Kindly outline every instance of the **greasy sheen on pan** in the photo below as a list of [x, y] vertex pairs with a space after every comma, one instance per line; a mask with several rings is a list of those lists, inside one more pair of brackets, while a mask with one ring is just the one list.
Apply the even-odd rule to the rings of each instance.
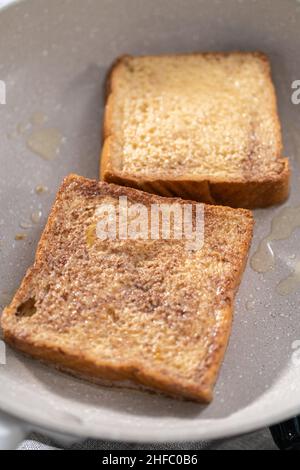
[[166, 196], [176, 196], [208, 203], [248, 208], [264, 207], [283, 202], [288, 197], [290, 173], [288, 160], [282, 157], [282, 139], [274, 86], [272, 80], [269, 60], [262, 52], [234, 52], [230, 53], [207, 53], [140, 57], [124, 56], [118, 59], [112, 68], [108, 81], [108, 92], [104, 122], [104, 144], [101, 157], [101, 180], [131, 187]]
[[126, 197], [129, 204], [142, 204], [148, 208], [153, 204], [187, 204], [184, 200], [163, 198], [128, 188], [90, 180], [71, 174], [64, 181], [60, 189], [38, 246], [34, 263], [27, 273], [11, 304], [5, 309], [1, 321], [5, 342], [33, 357], [54, 365], [58, 368], [96, 382], [104, 380], [119, 385], [132, 384], [145, 387], [176, 397], [182, 397], [206, 403], [212, 399], [213, 388], [223, 358], [231, 328], [234, 298], [244, 269], [252, 236], [253, 216], [248, 210], [209, 205], [204, 205], [204, 247], [187, 251], [184, 240], [167, 239], [123, 240], [101, 240], [95, 235], [99, 207], [109, 204], [117, 206], [120, 196]]

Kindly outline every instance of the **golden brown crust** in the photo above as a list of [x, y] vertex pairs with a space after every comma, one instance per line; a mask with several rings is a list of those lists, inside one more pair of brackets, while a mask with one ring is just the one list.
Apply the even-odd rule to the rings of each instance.
[[[117, 160], [116, 156], [112, 148], [115, 140], [112, 134], [112, 117], [114, 102], [115, 83], [119, 68], [129, 56], [125, 55], [118, 58], [111, 69], [107, 79], [107, 100], [105, 111], [103, 129], [103, 146], [100, 158], [100, 179], [107, 182], [134, 188], [163, 196], [174, 196], [211, 204], [218, 204], [237, 208], [241, 207], [251, 209], [266, 207], [284, 202], [289, 195], [291, 173], [288, 159], [281, 157], [282, 147], [282, 135], [280, 122], [278, 114], [276, 94], [271, 75], [271, 69], [268, 57], [260, 51], [248, 53], [260, 58], [264, 63], [265, 71], [269, 79], [272, 92], [272, 98], [273, 118], [276, 129], [277, 153], [278, 160], [282, 163], [282, 171], [276, 175], [259, 178], [247, 178], [230, 180], [211, 177], [209, 180], [194, 176], [183, 175], [178, 178], [166, 178], [156, 179], [149, 177], [137, 177], [121, 172], [121, 162]], [[245, 54], [238, 51], [228, 53], [224, 52], [204, 53], [194, 53], [190, 55], [210, 55], [222, 57], [234, 54]]]
[[[5, 341], [12, 346], [33, 357], [52, 364], [77, 376], [84, 376], [93, 380], [102, 379], [113, 381], [128, 380], [175, 397], [183, 397], [207, 404], [212, 398], [213, 387], [226, 349], [231, 327], [234, 297], [243, 273], [252, 236], [253, 218], [250, 212], [242, 209], [236, 210], [224, 207], [218, 207], [217, 211], [223, 212], [225, 220], [230, 213], [238, 211], [242, 217], [246, 217], [247, 221], [242, 249], [236, 254], [238, 258], [238, 270], [231, 275], [226, 288], [226, 306], [217, 306], [219, 320], [216, 326], [211, 352], [206, 363], [201, 365], [199, 372], [199, 382], [185, 381], [169, 373], [167, 367], [163, 372], [156, 369], [151, 364], [136, 360], [117, 364], [113, 361], [103, 360], [82, 351], [78, 351], [64, 343], [58, 346], [51, 341], [51, 337], [35, 340], [28, 329], [16, 332], [12, 319], [15, 315], [18, 306], [28, 299], [32, 294], [30, 290], [35, 276], [39, 271], [47, 253], [50, 249], [52, 236], [58, 211], [64, 194], [71, 185], [84, 196], [89, 198], [105, 194], [115, 196], [125, 195], [137, 202], [146, 204], [169, 200], [131, 189], [112, 185], [105, 183], [99, 183], [74, 175], [70, 175], [64, 181], [59, 191], [44, 231], [38, 246], [34, 265], [27, 273], [10, 306], [5, 309], [1, 321]], [[212, 206], [206, 206], [207, 217], [213, 217], [213, 211], [217, 209]], [[169, 201], [174, 202], [174, 198]]]

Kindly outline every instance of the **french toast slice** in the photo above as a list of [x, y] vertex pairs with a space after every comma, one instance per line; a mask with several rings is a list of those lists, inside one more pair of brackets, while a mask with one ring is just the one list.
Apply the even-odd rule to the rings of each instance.
[[234, 298], [244, 269], [252, 236], [253, 216], [248, 210], [208, 205], [204, 205], [204, 245], [198, 249], [187, 249], [184, 239], [104, 239], [98, 237], [97, 226], [99, 208], [116, 207], [120, 198], [127, 198], [128, 204], [139, 204], [149, 208], [154, 204], [173, 204], [186, 205], [188, 201], [164, 198], [128, 188], [90, 180], [71, 174], [64, 181], [60, 189], [38, 246], [34, 263], [27, 273], [12, 302], [3, 312], [1, 321], [5, 342], [35, 358], [80, 377], [84, 377], [96, 382], [102, 380], [125, 386], [126, 381], [177, 397], [182, 397], [205, 403], [212, 399], [213, 388], [223, 358], [231, 328]]
[[288, 159], [282, 157], [282, 139], [274, 86], [272, 81], [270, 64], [267, 56], [259, 52], [233, 52], [229, 53], [208, 53], [137, 57], [123, 56], [113, 65], [108, 82], [108, 93], [103, 130], [104, 141], [101, 157], [100, 179], [109, 182], [132, 187], [164, 196], [172, 196], [204, 202], [252, 209], [281, 203], [288, 197], [290, 174]]

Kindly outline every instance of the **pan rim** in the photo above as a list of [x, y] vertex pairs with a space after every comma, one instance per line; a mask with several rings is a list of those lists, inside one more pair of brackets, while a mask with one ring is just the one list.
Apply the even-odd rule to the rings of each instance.
[[[178, 425], [175, 427], [165, 424], [163, 428], [151, 428], [146, 425], [142, 428], [133, 427], [122, 425], [118, 430], [113, 419], [108, 423], [83, 422], [82, 424], [74, 422], [66, 422], [60, 421], [55, 425], [48, 422], [46, 418], [37, 414], [33, 416], [30, 409], [26, 409], [25, 405], [8, 397], [2, 396], [0, 399], [0, 409], [25, 422], [29, 429], [38, 427], [46, 431], [65, 434], [80, 438], [84, 438], [88, 437], [102, 439], [143, 443], [152, 442], [179, 442], [203, 440], [213, 440], [223, 438], [227, 438], [251, 432], [291, 418], [300, 412], [300, 405], [285, 406], [289, 404], [283, 403], [281, 408], [270, 410], [261, 416], [253, 413], [238, 423], [231, 419], [233, 415], [218, 419], [201, 419], [197, 420], [198, 428], [197, 430], [195, 423], [191, 426], [187, 425], [185, 429], [181, 429]], [[0, 6], [0, 14], [9, 8], [21, 3], [22, 0], [12, 0], [7, 4]], [[215, 422], [207, 430], [205, 424]], [[146, 418], [140, 417], [141, 420]]]

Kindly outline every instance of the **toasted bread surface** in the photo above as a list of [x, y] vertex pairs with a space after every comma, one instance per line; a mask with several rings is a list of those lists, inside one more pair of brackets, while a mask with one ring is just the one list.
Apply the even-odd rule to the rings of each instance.
[[260, 52], [236, 52], [232, 53], [213, 53], [139, 57], [123, 56], [115, 63], [109, 76], [108, 95], [103, 128], [104, 142], [101, 157], [101, 180], [133, 187], [165, 196], [178, 196], [199, 201], [248, 208], [264, 207], [282, 202], [288, 197], [290, 173], [288, 160], [282, 157], [282, 140], [274, 87], [272, 82], [270, 65], [267, 57]]
[[93, 181], [71, 174], [63, 183], [38, 246], [34, 264], [28, 271], [10, 306], [4, 310], [1, 320], [5, 341], [29, 355], [72, 373], [96, 381], [104, 379], [114, 382], [130, 381], [173, 396], [187, 398], [206, 403], [212, 399], [213, 387], [223, 358], [231, 327], [234, 297], [243, 272], [252, 235], [253, 217], [248, 210], [204, 205], [204, 246], [197, 250], [187, 250], [183, 240], [121, 240], [101, 240], [96, 236], [97, 210], [105, 204], [116, 205], [120, 196], [127, 198], [130, 204], [142, 204], [149, 208], [152, 204], [172, 203], [187, 204], [184, 200], [163, 198], [124, 187]]

